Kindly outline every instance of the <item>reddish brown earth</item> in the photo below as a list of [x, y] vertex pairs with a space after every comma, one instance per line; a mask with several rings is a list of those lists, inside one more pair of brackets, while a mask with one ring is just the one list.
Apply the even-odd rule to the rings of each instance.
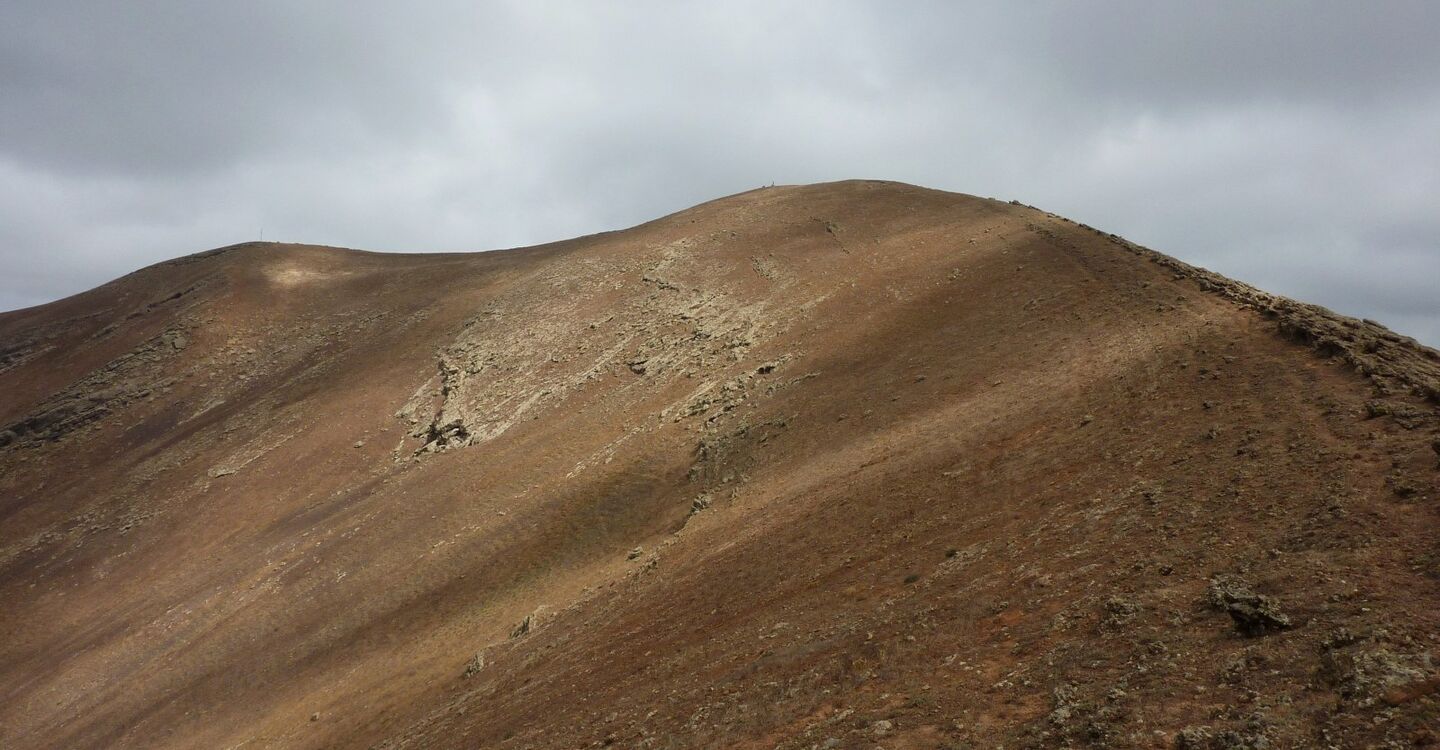
[[572, 748], [1413, 747], [1440, 743], [1439, 354], [1382, 328], [1259, 292], [1029, 207], [887, 183], [768, 188], [716, 201], [633, 229], [523, 250], [451, 255], [387, 255], [314, 246], [246, 244], [161, 263], [76, 297], [0, 316], [0, 743], [5, 748]]

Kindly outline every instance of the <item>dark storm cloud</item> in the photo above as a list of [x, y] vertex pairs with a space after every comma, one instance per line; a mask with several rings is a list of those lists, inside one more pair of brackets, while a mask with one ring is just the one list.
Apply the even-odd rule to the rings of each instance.
[[396, 250], [477, 249], [528, 244], [628, 225], [758, 184], [880, 177], [1033, 203], [1264, 287], [1383, 321], [1433, 344], [1440, 343], [1440, 313], [1431, 290], [1440, 270], [1440, 106], [1440, 5], [1432, 3], [979, 3], [779, 2], [598, 4], [574, 2], [50, 3], [19, 0], [0, 11], [0, 309], [39, 303], [173, 255], [258, 237]]

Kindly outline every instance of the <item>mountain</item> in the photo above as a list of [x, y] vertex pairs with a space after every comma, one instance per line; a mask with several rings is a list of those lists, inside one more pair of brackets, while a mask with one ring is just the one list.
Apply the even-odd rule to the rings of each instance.
[[4, 748], [846, 748], [1423, 746], [1440, 742], [1440, 415], [1440, 354], [1381, 327], [1262, 292], [1032, 207], [884, 182], [850, 182], [752, 190], [623, 231], [523, 249], [461, 254], [381, 254], [318, 246], [247, 243], [160, 263], [66, 300], [0, 315], [0, 743]]

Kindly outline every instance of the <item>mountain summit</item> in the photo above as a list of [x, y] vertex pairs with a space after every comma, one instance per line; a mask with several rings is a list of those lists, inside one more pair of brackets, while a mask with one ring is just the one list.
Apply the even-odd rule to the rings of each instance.
[[1440, 486], [1440, 354], [1379, 326], [1280, 298], [1027, 206], [879, 181], [751, 190], [623, 231], [523, 249], [467, 254], [380, 254], [326, 247], [254, 243], [212, 250], [143, 269], [84, 294], [0, 316], [0, 743], [5, 748], [528, 748], [1348, 747], [1440, 743]]

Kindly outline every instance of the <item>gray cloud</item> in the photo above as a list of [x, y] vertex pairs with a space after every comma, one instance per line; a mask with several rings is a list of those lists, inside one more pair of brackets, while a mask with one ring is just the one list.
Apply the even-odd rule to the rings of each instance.
[[1440, 4], [1102, 2], [1098, 3], [662, 2], [258, 2], [221, 5], [146, 1], [56, 3], [12, 0], [0, 14], [0, 310], [44, 302], [163, 258], [258, 237], [393, 250], [462, 250], [524, 245], [625, 226], [755, 185], [876, 176], [1032, 203], [1273, 290], [1381, 321], [1433, 344], [1440, 343], [1440, 308], [1432, 291], [1440, 270], [1440, 47], [1429, 38], [1440, 25]]

